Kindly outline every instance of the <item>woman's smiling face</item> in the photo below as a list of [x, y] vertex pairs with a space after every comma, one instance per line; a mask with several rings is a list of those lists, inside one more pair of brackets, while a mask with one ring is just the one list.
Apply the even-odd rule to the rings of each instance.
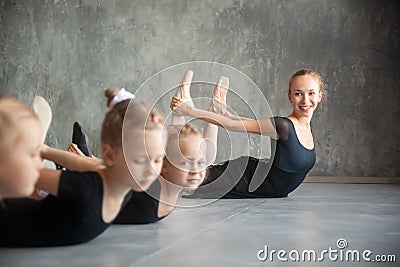
[[293, 78], [290, 84], [290, 91], [288, 94], [289, 101], [292, 103], [294, 113], [302, 117], [311, 117], [318, 104], [322, 98], [322, 93], [320, 89], [320, 86], [311, 75], [304, 75], [302, 76], [298, 76]]

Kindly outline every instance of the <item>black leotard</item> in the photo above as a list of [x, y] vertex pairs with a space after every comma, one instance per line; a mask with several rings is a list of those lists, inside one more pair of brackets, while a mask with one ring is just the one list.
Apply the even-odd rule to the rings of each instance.
[[[80, 172], [63, 171], [60, 178], [60, 182], [57, 196], [50, 195], [41, 201], [35, 201], [24, 199], [15, 201], [13, 205], [11, 201], [11, 203], [2, 208], [3, 217], [0, 221], [0, 246], [27, 247], [71, 245], [86, 242], [100, 235], [110, 224], [103, 221], [102, 213], [103, 191], [103, 183], [99, 174], [92, 172]], [[123, 207], [130, 197], [127, 195], [122, 206]]]
[[140, 224], [153, 223], [158, 221], [162, 219], [167, 216], [158, 217], [158, 211], [161, 186], [160, 182], [157, 179], [150, 187], [146, 192], [136, 192], [132, 191], [132, 196], [128, 202], [121, 210], [117, 217], [113, 223], [116, 224]]
[[[276, 140], [272, 140], [272, 148], [276, 148], [273, 161], [267, 161], [247, 156], [244, 156], [233, 160], [229, 160], [217, 165], [213, 165], [208, 168], [207, 177], [200, 188], [197, 189], [191, 197], [196, 198], [212, 198], [216, 197], [231, 198], [254, 198], [277, 197], [285, 197], [300, 185], [309, 171], [314, 166], [316, 158], [315, 149], [306, 149], [300, 142], [298, 138], [292, 121], [285, 117], [275, 117], [271, 118], [280, 139]], [[255, 177], [263, 179], [262, 184], [253, 192], [249, 192], [249, 185], [251, 181]]]

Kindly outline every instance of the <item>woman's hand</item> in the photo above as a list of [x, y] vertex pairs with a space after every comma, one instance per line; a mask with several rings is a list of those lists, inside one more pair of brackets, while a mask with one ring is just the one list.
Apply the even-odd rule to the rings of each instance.
[[170, 103], [170, 107], [172, 111], [173, 109], [174, 115], [181, 116], [185, 116], [189, 115], [190, 106], [184, 103], [184, 102], [181, 98], [177, 97], [173, 97]]

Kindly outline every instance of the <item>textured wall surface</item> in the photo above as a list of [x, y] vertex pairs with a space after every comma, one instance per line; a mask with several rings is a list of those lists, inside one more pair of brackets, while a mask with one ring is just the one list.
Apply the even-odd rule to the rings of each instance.
[[[34, 95], [41, 95], [48, 100], [55, 112], [46, 143], [62, 149], [69, 143], [73, 121], [79, 120], [86, 128], [95, 151], [99, 149], [99, 129], [106, 110], [102, 90], [108, 87], [124, 87], [134, 92], [151, 75], [172, 65], [195, 60], [213, 61], [226, 64], [241, 71], [257, 84], [268, 101], [274, 115], [286, 116], [292, 111], [285, 95], [289, 77], [299, 68], [312, 68], [320, 72], [326, 81], [329, 98], [320, 106], [313, 119], [313, 129], [318, 160], [311, 174], [337, 176], [400, 176], [400, 91], [398, 87], [400, 80], [400, 5], [398, 1], [352, 0], [233, 1], [229, 0], [190, 1], [72, 0], [0, 0], [0, 93], [10, 94], [29, 104]], [[255, 98], [254, 108], [259, 108]]]

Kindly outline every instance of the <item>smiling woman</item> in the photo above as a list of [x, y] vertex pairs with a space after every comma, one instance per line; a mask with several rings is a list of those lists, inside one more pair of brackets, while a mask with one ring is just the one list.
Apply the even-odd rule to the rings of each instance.
[[297, 111], [298, 112], [302, 113], [303, 116], [312, 118], [313, 112], [320, 101], [326, 96], [326, 92], [324, 88], [323, 83], [319, 74], [312, 70], [300, 70], [293, 75], [290, 80], [289, 83], [288, 97], [293, 106], [293, 113]]
[[173, 97], [170, 105], [176, 115], [195, 117], [217, 125], [232, 131], [247, 132], [270, 136], [276, 151], [273, 161], [266, 161], [246, 156], [224, 162], [218, 165], [208, 167], [208, 174], [202, 186], [196, 190], [192, 197], [211, 198], [219, 197], [232, 198], [277, 197], [285, 197], [299, 186], [315, 163], [316, 157], [313, 137], [311, 129], [311, 119], [315, 110], [325, 94], [321, 77], [316, 71], [306, 69], [297, 71], [290, 79], [289, 84], [288, 98], [292, 106], [292, 113], [285, 117], [276, 117], [259, 120], [237, 117], [226, 112], [222, 115], [192, 107], [186, 104], [178, 97]]

